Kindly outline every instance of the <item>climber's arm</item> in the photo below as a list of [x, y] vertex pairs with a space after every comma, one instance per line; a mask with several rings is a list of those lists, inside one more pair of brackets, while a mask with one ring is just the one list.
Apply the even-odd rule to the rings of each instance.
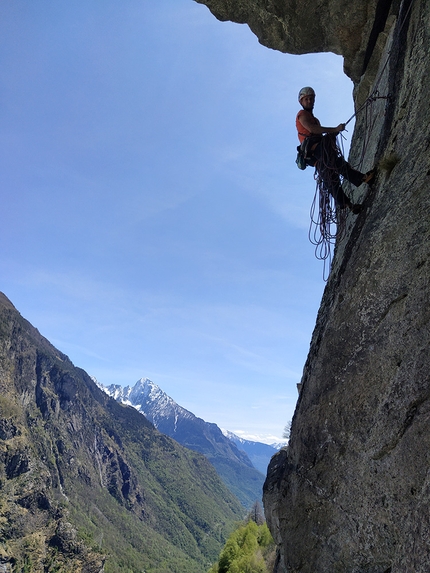
[[325, 127], [321, 126], [318, 119], [314, 117], [311, 113], [305, 111], [300, 114], [299, 121], [307, 131], [314, 135], [321, 135], [327, 133], [338, 133], [345, 130], [345, 124], [340, 124], [336, 127]]

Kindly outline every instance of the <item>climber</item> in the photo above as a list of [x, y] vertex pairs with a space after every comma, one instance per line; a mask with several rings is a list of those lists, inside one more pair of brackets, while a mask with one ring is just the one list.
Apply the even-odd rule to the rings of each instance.
[[336, 127], [322, 127], [319, 120], [313, 114], [315, 99], [315, 93], [312, 87], [304, 87], [299, 91], [298, 100], [303, 109], [299, 111], [296, 117], [296, 124], [299, 140], [302, 145], [302, 149], [306, 148], [306, 161], [308, 165], [315, 166], [326, 190], [333, 196], [336, 206], [342, 209], [348, 207], [354, 214], [358, 214], [362, 208], [362, 204], [353, 204], [343, 191], [341, 184], [340, 175], [357, 187], [363, 183], [371, 184], [375, 176], [374, 170], [364, 174], [352, 168], [343, 157], [338, 149], [336, 142], [337, 134], [345, 130], [345, 124], [340, 124]]

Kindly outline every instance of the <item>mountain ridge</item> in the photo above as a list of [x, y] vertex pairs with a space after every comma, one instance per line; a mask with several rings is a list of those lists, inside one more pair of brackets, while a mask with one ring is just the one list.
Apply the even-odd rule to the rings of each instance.
[[126, 573], [143, 569], [151, 573], [201, 573], [215, 560], [234, 523], [244, 515], [243, 507], [225, 486], [205, 457], [182, 446], [159, 431], [134, 408], [118, 403], [99, 388], [85, 371], [77, 367], [23, 318], [4, 294], [0, 293], [0, 561], [6, 573], [17, 570], [38, 573], [53, 573], [60, 567], [63, 573]]
[[281, 448], [285, 446], [285, 443], [281, 443], [267, 444], [260, 442], [246, 439], [238, 436], [234, 433], [228, 430], [222, 429], [223, 434], [229, 439], [235, 443], [239, 450], [245, 451], [255, 468], [265, 474], [267, 473], [267, 469], [271, 459]]
[[224, 435], [219, 427], [215, 423], [206, 422], [178, 404], [157, 385], [147, 378], [141, 378], [133, 387], [129, 386], [111, 385], [107, 387], [101, 386], [111, 396], [124, 403], [130, 404], [151, 421], [158, 430], [171, 437], [184, 446], [203, 454], [213, 465], [224, 482], [246, 508], [250, 509], [255, 502], [262, 500], [262, 486], [264, 482], [265, 474], [254, 467], [246, 452], [238, 448], [236, 444]]

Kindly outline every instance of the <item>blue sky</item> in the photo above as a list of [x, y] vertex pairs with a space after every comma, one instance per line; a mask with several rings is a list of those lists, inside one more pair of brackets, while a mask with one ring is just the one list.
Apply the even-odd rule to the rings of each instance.
[[297, 391], [324, 285], [322, 263], [314, 258], [314, 248], [308, 241], [309, 211], [315, 188], [312, 171], [300, 172], [295, 165], [297, 94], [302, 85], [312, 85], [317, 93], [315, 113], [324, 125], [336, 125], [352, 116], [352, 84], [342, 73], [342, 58], [329, 54], [290, 56], [262, 47], [246, 26], [216, 21], [207, 8], [190, 0], [67, 0], [2, 0], [0, 7], [0, 189], [3, 214], [0, 232], [1, 288], [25, 318], [75, 363], [104, 384], [131, 384], [147, 376], [184, 407], [208, 421], [245, 436], [266, 440], [279, 439], [295, 408]]

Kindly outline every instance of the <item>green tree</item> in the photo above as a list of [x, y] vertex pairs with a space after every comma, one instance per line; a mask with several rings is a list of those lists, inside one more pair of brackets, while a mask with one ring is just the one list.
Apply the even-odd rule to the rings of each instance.
[[259, 527], [258, 534], [258, 543], [260, 547], [264, 548], [274, 543], [272, 536], [266, 522]]
[[266, 563], [268, 554], [274, 551], [274, 543], [266, 523], [259, 525], [250, 518], [246, 524], [239, 525], [227, 540], [223, 550], [222, 551], [218, 563], [213, 566], [208, 573], [268, 573], [268, 568]]
[[220, 573], [228, 573], [231, 563], [236, 559], [237, 559], [240, 553], [240, 548], [236, 540], [236, 536], [231, 536], [227, 541], [224, 548], [221, 552], [217, 571]]

